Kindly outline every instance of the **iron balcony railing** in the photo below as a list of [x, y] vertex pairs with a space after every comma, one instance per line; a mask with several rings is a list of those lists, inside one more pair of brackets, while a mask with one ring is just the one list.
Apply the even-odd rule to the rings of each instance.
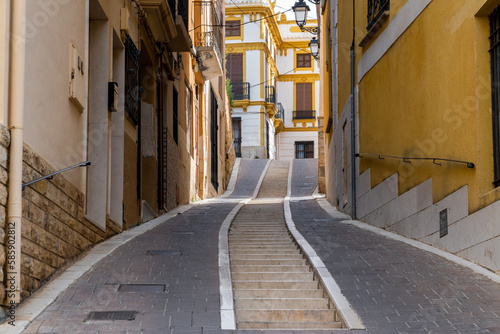
[[231, 87], [233, 95], [233, 100], [250, 100], [250, 86], [248, 82], [234, 82], [236, 83], [231, 83]]
[[195, 47], [213, 47], [214, 50], [218, 58], [219, 63], [222, 65], [223, 54], [223, 34], [221, 20], [221, 10], [216, 2], [208, 1], [196, 1], [194, 4], [197, 9], [196, 11], [201, 10], [203, 17], [203, 23], [195, 29]]
[[385, 10], [386, 11], [390, 9], [390, 0], [368, 0], [368, 23], [367, 30], [368, 30], [372, 27], [382, 14]]
[[293, 119], [315, 119], [316, 117], [316, 111], [314, 110], [300, 110], [298, 111], [293, 111]]
[[269, 103], [273, 103], [276, 104], [276, 91], [274, 86], [265, 86], [265, 101]]
[[278, 110], [275, 116], [275, 119], [279, 119], [285, 122], [285, 117], [284, 119], [285, 113], [285, 111], [281, 103], [278, 103], [277, 106], [277, 110]]

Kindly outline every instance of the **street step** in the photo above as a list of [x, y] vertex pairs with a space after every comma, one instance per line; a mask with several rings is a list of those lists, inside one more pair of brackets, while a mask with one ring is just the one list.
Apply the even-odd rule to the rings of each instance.
[[303, 255], [296, 252], [295, 252], [291, 254], [285, 254], [280, 252], [276, 254], [247, 254], [233, 255], [231, 259], [238, 260], [250, 259], [255, 260], [290, 260], [294, 259], [296, 260], [300, 260], [305, 259]]
[[235, 298], [324, 298], [324, 290], [317, 288], [319, 289], [235, 289]]
[[256, 310], [295, 310], [299, 309], [322, 310], [329, 308], [329, 302], [328, 298], [237, 298], [235, 301], [235, 306], [237, 309]]
[[309, 272], [310, 268], [306, 265], [234, 265], [230, 267], [232, 272], [248, 272], [246, 273], [255, 272], [259, 273], [262, 272], [278, 272], [276, 271], [285, 272]]
[[296, 289], [314, 289], [318, 288], [318, 282], [314, 281], [237, 281], [233, 279], [233, 287], [236, 291], [236, 289]]
[[306, 263], [305, 259], [235, 259], [230, 263], [235, 266], [242, 265], [283, 265], [287, 266], [294, 265], [294, 266], [298, 265], [302, 265], [306, 264]]
[[232, 277], [234, 280], [245, 281], [251, 281], [260, 280], [267, 281], [271, 280], [284, 281], [302, 281], [313, 280], [313, 272], [260, 272], [243, 273], [239, 272], [232, 273]]
[[[282, 200], [257, 198], [241, 208], [231, 224], [228, 237], [231, 272], [237, 329], [262, 330], [268, 329], [273, 330], [325, 330], [343, 328], [342, 323], [338, 321], [336, 312], [331, 301], [319, 282], [315, 279], [314, 270], [309, 264], [286, 226]], [[272, 161], [264, 180], [259, 196], [275, 197], [277, 193], [286, 194], [288, 168], [283, 167], [287, 163]]]
[[302, 329], [314, 330], [337, 329], [343, 328], [341, 322], [306, 322], [303, 321], [299, 322], [238, 322], [238, 329], [262, 329], [285, 330], [304, 330]]
[[336, 311], [331, 309], [323, 310], [316, 310], [318, 309], [308, 310], [305, 309], [301, 310], [241, 310], [237, 309], [235, 310], [237, 322], [276, 322], [280, 323], [291, 322], [336, 322]]

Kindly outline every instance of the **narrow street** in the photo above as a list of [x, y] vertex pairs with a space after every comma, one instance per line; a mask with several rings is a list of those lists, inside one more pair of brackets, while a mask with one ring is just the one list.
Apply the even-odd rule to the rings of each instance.
[[[107, 254], [60, 294], [58, 298], [30, 322], [23, 333], [186, 333], [201, 334], [224, 333], [260, 333], [267, 328], [289, 328], [264, 333], [349, 333], [358, 334], [427, 333], [500, 333], [500, 284], [486, 277], [437, 255], [359, 227], [360, 223], [327, 207], [326, 200], [313, 195], [317, 186], [317, 159], [308, 159], [289, 162], [241, 158], [235, 186], [230, 195], [189, 205], [170, 218], [157, 218], [157, 226], [139, 233]], [[245, 201], [229, 229], [229, 251], [237, 330], [222, 330], [219, 267], [219, 232], [224, 220], [237, 205]], [[330, 274], [363, 324], [364, 329], [347, 329], [339, 316], [328, 317], [336, 312], [333, 307], [340, 300], [332, 301], [325, 285], [317, 283]], [[18, 308], [18, 319], [30, 319], [29, 306], [37, 303], [37, 297], [50, 287], [49, 283]], [[316, 254], [321, 259], [313, 262], [326, 266], [314, 272], [309, 259], [310, 254]], [[323, 312], [326, 317], [315, 320], [305, 317], [312, 310]], [[14, 333], [12, 326], [1, 325], [0, 333]], [[287, 218], [287, 202], [295, 228]], [[300, 323], [309, 323], [300, 331]], [[152, 222], [136, 227], [141, 229]], [[260, 192], [253, 198], [260, 184]]]

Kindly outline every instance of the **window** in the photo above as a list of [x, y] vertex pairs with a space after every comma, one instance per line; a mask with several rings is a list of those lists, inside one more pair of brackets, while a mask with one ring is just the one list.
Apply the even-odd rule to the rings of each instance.
[[314, 142], [312, 141], [308, 141], [306, 142], [295, 142], [295, 158], [298, 159], [314, 158]]
[[226, 21], [225, 27], [226, 31], [226, 37], [236, 37], [241, 36], [241, 21], [237, 20], [228, 20], [230, 21]]
[[310, 68], [311, 66], [311, 55], [309, 54], [296, 54], [296, 67], [299, 68]]
[[178, 93], [174, 88], [173, 91], [173, 138], [176, 144], [178, 145], [178, 126], [179, 122], [178, 117], [179, 119], [178, 110]]
[[369, 30], [377, 21], [382, 15], [384, 12], [389, 10], [390, 8], [390, 0], [368, 0], [368, 23], [367, 30]]
[[491, 73], [492, 107], [493, 138], [494, 176], [494, 183], [495, 187], [500, 186], [500, 85], [499, 87], [500, 79], [500, 5], [489, 15], [490, 25], [490, 41]]
[[140, 75], [140, 52], [129, 35], [127, 35], [125, 43], [125, 65], [126, 69], [125, 74], [125, 111], [136, 126], [138, 123], [138, 118], [140, 110], [140, 91], [139, 87]]
[[296, 83], [295, 96], [295, 109], [293, 115], [294, 119], [315, 119], [315, 112], [312, 108], [312, 85], [314, 85], [310, 82], [308, 83]]
[[243, 82], [243, 53], [233, 53], [231, 54], [227, 54], [226, 61], [227, 76], [230, 80], [231, 83], [238, 83]]

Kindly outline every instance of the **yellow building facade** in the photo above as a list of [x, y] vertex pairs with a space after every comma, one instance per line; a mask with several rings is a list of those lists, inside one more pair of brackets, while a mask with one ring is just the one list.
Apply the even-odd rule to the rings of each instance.
[[[498, 157], [498, 107], [495, 101], [497, 83], [491, 79], [495, 44], [491, 40], [491, 24], [495, 19], [495, 9], [500, 5], [500, 1], [456, 1], [450, 2], [435, 0], [360, 0], [344, 2], [334, 0], [326, 2], [323, 8], [322, 51], [323, 62], [322, 79], [328, 89], [323, 96], [326, 192], [329, 201], [367, 223], [425, 242], [471, 260], [496, 271], [500, 269], [500, 232], [498, 219], [500, 215], [498, 173]], [[353, 39], [353, 26], [355, 31], [354, 42], [354, 99], [351, 93], [351, 64], [350, 49]], [[351, 102], [355, 105], [355, 147], [351, 138]], [[354, 160], [355, 195], [351, 171]], [[353, 23], [353, 2], [355, 7]]]

